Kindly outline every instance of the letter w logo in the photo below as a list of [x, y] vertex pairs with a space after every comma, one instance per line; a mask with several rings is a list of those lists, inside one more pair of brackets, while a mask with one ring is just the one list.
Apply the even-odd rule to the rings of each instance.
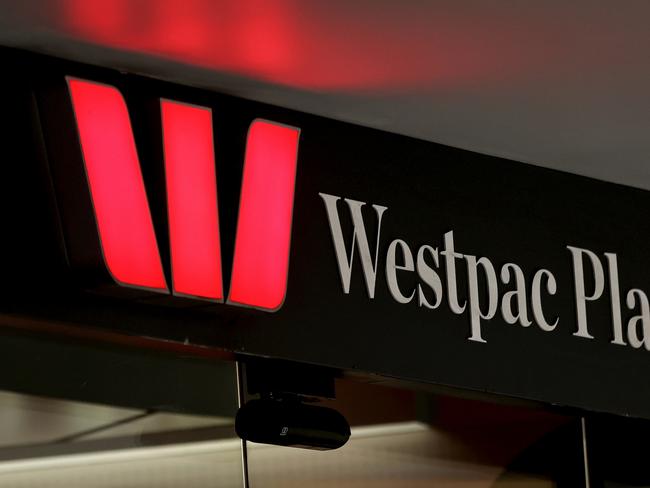
[[[127, 108], [122, 93], [112, 86], [68, 77], [68, 82], [105, 265], [115, 281], [120, 285], [147, 289], [170, 294], [164, 274]], [[299, 129], [264, 120], [254, 120], [249, 129], [245, 158], [231, 282], [227, 302], [272, 311], [281, 307], [286, 293]], [[167, 100], [161, 100], [165, 176], [166, 182], [173, 295], [224, 301], [211, 109]]]

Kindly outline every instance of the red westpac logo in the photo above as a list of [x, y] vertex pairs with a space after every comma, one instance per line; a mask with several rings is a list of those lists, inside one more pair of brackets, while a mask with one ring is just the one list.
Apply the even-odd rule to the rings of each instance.
[[[148, 289], [163, 293], [224, 302], [220, 243], [212, 113], [210, 108], [160, 99], [171, 260], [172, 287], [170, 291], [165, 278], [127, 108], [123, 95], [114, 86], [73, 78], [67, 78], [105, 265], [115, 281], [120, 285]], [[272, 311], [281, 307], [286, 293], [298, 144], [300, 129], [257, 118], [249, 127], [246, 149], [231, 280], [227, 302]]]

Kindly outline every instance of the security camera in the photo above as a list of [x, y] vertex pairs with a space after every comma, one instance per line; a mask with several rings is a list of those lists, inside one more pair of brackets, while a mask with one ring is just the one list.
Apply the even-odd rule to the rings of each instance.
[[328, 450], [342, 447], [350, 437], [350, 428], [345, 418], [338, 411], [328, 408], [315, 406], [302, 403], [297, 399], [281, 399], [265, 398], [250, 401], [240, 408], [236, 416], [235, 429], [238, 436], [245, 440], [259, 443], [319, 450]]

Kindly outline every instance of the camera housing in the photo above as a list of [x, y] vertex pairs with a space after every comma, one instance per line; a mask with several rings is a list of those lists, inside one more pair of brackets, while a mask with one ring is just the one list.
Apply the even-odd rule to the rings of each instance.
[[239, 409], [235, 422], [235, 429], [238, 436], [245, 440], [258, 443], [295, 447], [318, 450], [328, 450], [340, 448], [346, 443], [350, 436], [350, 427], [345, 418], [337, 411], [330, 408], [315, 406], [303, 403], [296, 398], [264, 398], [257, 400], [251, 400]]

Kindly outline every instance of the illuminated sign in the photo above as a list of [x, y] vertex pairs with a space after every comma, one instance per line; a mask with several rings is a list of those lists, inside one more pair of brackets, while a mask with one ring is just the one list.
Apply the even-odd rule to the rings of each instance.
[[649, 222], [639, 217], [650, 204], [648, 192], [467, 151], [211, 91], [17, 51], [4, 63], [12, 77], [5, 77], [7, 135], [3, 182], [2, 294], [4, 322], [16, 320], [16, 326], [58, 330], [86, 337], [110, 333], [172, 349], [189, 347], [201, 354], [253, 355], [326, 366], [342, 372], [360, 372], [511, 396], [603, 412], [650, 417], [648, 384], [650, 339]]
[[[68, 81], [104, 262], [111, 276], [121, 286], [141, 288], [177, 296], [188, 296], [220, 302], [224, 300], [217, 200], [217, 178], [214, 159], [212, 114], [209, 108], [185, 104], [166, 99], [160, 101], [161, 108], [172, 274], [171, 293], [166, 282], [126, 104], [120, 91], [112, 86], [69, 77]], [[265, 120], [254, 120], [249, 128], [246, 151], [231, 284], [227, 303], [273, 311], [281, 307], [286, 293], [299, 129]]]

